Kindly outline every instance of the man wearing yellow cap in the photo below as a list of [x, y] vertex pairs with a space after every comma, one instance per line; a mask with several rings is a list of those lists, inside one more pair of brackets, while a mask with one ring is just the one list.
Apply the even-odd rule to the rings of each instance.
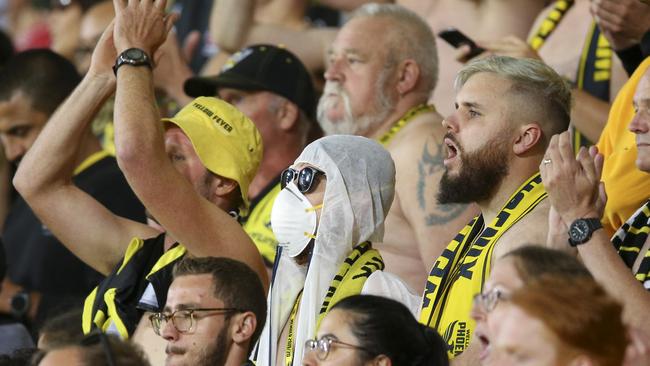
[[[89, 71], [75, 91], [55, 114], [24, 161], [15, 179], [16, 186], [42, 220], [71, 251], [107, 277], [86, 300], [83, 318], [84, 332], [97, 328], [129, 337], [137, 330], [145, 311], [162, 311], [170, 282], [172, 265], [185, 255], [230, 257], [246, 263], [257, 273], [266, 287], [267, 279], [263, 262], [256, 248], [234, 217], [246, 210], [248, 188], [261, 159], [261, 138], [253, 123], [233, 106], [214, 98], [197, 98], [175, 116], [160, 123], [154, 100], [152, 76], [152, 56], [166, 36], [173, 19], [164, 15], [165, 1], [128, 3], [116, 2], [116, 20], [103, 34], [93, 55]], [[134, 192], [164, 229], [163, 234], [148, 226], [115, 216], [71, 184], [70, 180], [79, 139], [100, 107], [115, 90], [115, 140], [118, 163]]]

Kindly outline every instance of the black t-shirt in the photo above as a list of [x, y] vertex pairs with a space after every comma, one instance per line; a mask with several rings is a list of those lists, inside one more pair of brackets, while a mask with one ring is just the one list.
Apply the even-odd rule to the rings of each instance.
[[[5, 245], [8, 269], [7, 275], [10, 280], [30, 291], [39, 291], [42, 295], [37, 323], [47, 314], [56, 312], [71, 304], [81, 305], [84, 298], [97, 284], [102, 279], [101, 275], [85, 264], [60, 243], [44, 225], [37, 218], [22, 197], [18, 197], [14, 203], [6, 220], [2, 237]], [[144, 208], [128, 185], [114, 157], [105, 157], [90, 166], [74, 177], [73, 181], [81, 189], [90, 195], [115, 214], [145, 223]]]

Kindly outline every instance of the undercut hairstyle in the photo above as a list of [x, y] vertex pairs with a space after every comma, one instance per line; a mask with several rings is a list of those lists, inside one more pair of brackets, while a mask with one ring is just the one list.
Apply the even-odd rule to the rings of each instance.
[[518, 248], [506, 254], [501, 258], [511, 258], [518, 274], [524, 283], [527, 283], [542, 275], [549, 275], [566, 278], [584, 278], [593, 279], [592, 275], [584, 265], [574, 256], [562, 251], [534, 245], [527, 245]]
[[81, 78], [73, 64], [63, 57], [47, 49], [35, 49], [18, 53], [10, 59], [0, 71], [0, 101], [9, 101], [15, 93], [20, 93], [29, 100], [32, 108], [49, 116], [55, 111], [80, 82]]
[[605, 366], [618, 366], [622, 364], [628, 340], [626, 328], [622, 320], [622, 306], [610, 296], [604, 290], [595, 280], [583, 277], [579, 278], [569, 278], [554, 276], [542, 276], [512, 293], [509, 302], [513, 305], [518, 307], [530, 316], [540, 320], [554, 334], [559, 338], [560, 343], [578, 354], [586, 355], [598, 365]]
[[516, 58], [504, 56], [492, 56], [474, 60], [460, 70], [455, 81], [455, 90], [460, 90], [465, 83], [474, 75], [480, 73], [493, 73], [512, 82], [509, 92], [509, 96], [513, 96], [520, 99], [521, 103], [516, 107], [528, 109], [530, 115], [542, 128], [545, 137], [544, 148], [548, 144], [551, 136], [567, 130], [569, 126], [571, 107], [571, 89], [568, 83], [551, 68], [539, 60], [522, 58]]
[[391, 21], [391, 26], [386, 28], [382, 36], [386, 43], [387, 54], [386, 67], [394, 67], [400, 62], [406, 59], [414, 59], [420, 70], [420, 76], [419, 80], [420, 86], [418, 91], [425, 100], [429, 98], [437, 83], [439, 64], [435, 38], [430, 27], [425, 20], [414, 12], [402, 6], [394, 4], [381, 4], [371, 3], [362, 6], [354, 12], [350, 20], [361, 18], [383, 18]]
[[262, 283], [257, 274], [248, 266], [240, 261], [223, 257], [209, 257], [195, 258], [186, 256], [183, 260], [176, 264], [173, 271], [173, 278], [189, 275], [199, 275], [208, 274], [212, 276], [215, 298], [224, 302], [224, 307], [240, 309], [244, 311], [251, 311], [256, 317], [257, 325], [249, 343], [252, 350], [262, 331], [266, 318], [266, 297]]
[[357, 339], [358, 345], [364, 350], [359, 350], [362, 364], [380, 355], [385, 355], [390, 359], [393, 365], [423, 366], [428, 365], [445, 366], [449, 365], [446, 343], [435, 330], [420, 323], [416, 320], [406, 306], [392, 299], [371, 295], [355, 295], [346, 298], [335, 304], [331, 310], [344, 311], [351, 321], [348, 325], [350, 330]]

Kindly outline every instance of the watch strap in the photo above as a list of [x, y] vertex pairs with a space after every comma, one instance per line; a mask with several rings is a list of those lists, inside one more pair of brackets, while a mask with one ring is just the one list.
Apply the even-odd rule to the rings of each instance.
[[[115, 63], [113, 67], [114, 74], [117, 75], [117, 71], [120, 67], [124, 65], [139, 66], [145, 66], [149, 68], [149, 69], [153, 69], [153, 65], [151, 59], [147, 53], [142, 50], [138, 48], [129, 48], [121, 53], [116, 59]], [[140, 56], [136, 58], [130, 55], [134, 53], [136, 53]]]

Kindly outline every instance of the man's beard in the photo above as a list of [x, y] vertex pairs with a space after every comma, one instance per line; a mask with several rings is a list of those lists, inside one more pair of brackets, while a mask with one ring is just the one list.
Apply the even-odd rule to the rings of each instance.
[[446, 137], [455, 142], [458, 149], [458, 157], [460, 161], [460, 169], [457, 176], [451, 176], [447, 168], [441, 179], [437, 200], [439, 204], [460, 203], [471, 203], [484, 201], [492, 198], [502, 181], [509, 172], [508, 157], [509, 146], [504, 139], [498, 136], [487, 142], [478, 150], [467, 154], [451, 135], [447, 133]]
[[[317, 118], [320, 125], [326, 135], [333, 135], [337, 134], [350, 135], [356, 135], [367, 134], [383, 122], [394, 109], [396, 101], [391, 99], [386, 91], [387, 80], [391, 73], [391, 69], [384, 69], [380, 75], [375, 86], [377, 93], [373, 105], [368, 108], [367, 111], [356, 117], [353, 116], [350, 97], [347, 91], [336, 81], [327, 81], [322, 95], [319, 101], [317, 109]], [[337, 119], [330, 119], [327, 115], [328, 111], [336, 107], [337, 103], [343, 103], [343, 116]], [[331, 94], [338, 97], [327, 96]]]
[[214, 342], [210, 347], [203, 350], [199, 356], [196, 366], [223, 366], [225, 363], [229, 349], [227, 333], [229, 329], [230, 321], [226, 321]]

